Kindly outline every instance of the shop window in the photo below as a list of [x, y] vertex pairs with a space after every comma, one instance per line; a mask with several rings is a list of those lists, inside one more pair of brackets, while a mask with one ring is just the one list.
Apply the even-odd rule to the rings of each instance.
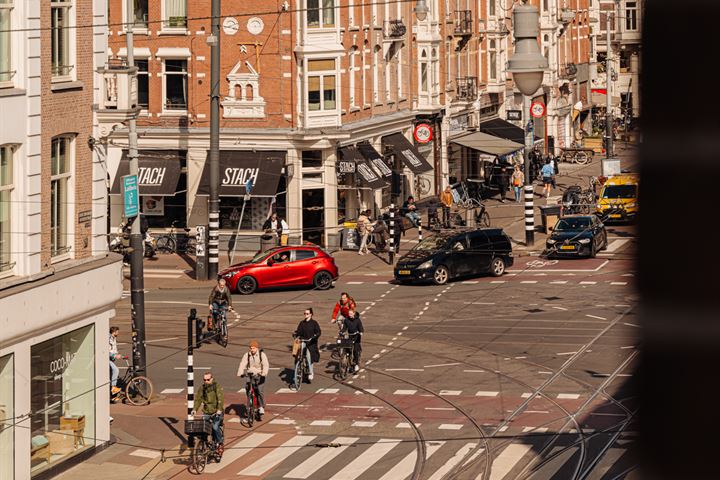
[[[95, 325], [90, 325], [31, 347], [30, 419], [31, 429], [31, 470], [34, 474], [66, 460], [66, 459], [92, 447], [95, 434], [96, 385], [95, 380]], [[96, 366], [109, 375], [108, 363]]]
[[[264, 223], [273, 211], [277, 212], [278, 216], [287, 221], [286, 196], [287, 183], [286, 178], [283, 174], [279, 182], [277, 193], [274, 199], [271, 197], [253, 197], [246, 203], [243, 197], [221, 197], [220, 208], [220, 228], [224, 230], [230, 230], [237, 231], [240, 223], [239, 231], [261, 231]], [[294, 227], [290, 225], [291, 231]]]
[[[140, 201], [142, 212], [147, 217], [149, 228], [169, 228], [173, 226], [177, 228], [185, 228], [187, 225], [187, 180], [186, 151], [178, 151], [178, 160], [181, 164], [181, 168], [175, 195], [159, 196], [141, 196]], [[147, 151], [143, 154], [148, 155]]]
[[13, 355], [7, 355], [0, 358], [0, 478], [5, 479], [11, 479], [14, 475], [14, 427], [15, 423], [14, 394], [14, 360]]
[[308, 151], [302, 151], [302, 168], [321, 168], [323, 163], [322, 156], [322, 151], [318, 150], [312, 150]]

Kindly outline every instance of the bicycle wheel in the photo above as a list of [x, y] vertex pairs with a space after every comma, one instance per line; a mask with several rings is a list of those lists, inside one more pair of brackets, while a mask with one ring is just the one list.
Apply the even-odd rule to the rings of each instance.
[[154, 390], [153, 383], [146, 377], [142, 376], [138, 376], [131, 379], [125, 387], [125, 394], [129, 403], [136, 406], [140, 406], [149, 404]]
[[218, 329], [218, 333], [216, 339], [217, 343], [224, 348], [226, 348], [228, 344], [227, 320], [224, 316], [220, 322], [220, 328]]
[[208, 451], [205, 439], [196, 439], [196, 443], [191, 453], [191, 459], [190, 470], [195, 472], [197, 474], [201, 474], [204, 470], [207, 463]]
[[575, 163], [582, 165], [588, 163], [588, 154], [582, 151], [578, 151], [575, 156]]
[[159, 253], [168, 254], [176, 252], [176, 242], [173, 238], [168, 235], [162, 235], [157, 239], [156, 248]]
[[252, 428], [255, 417], [256, 411], [255, 413], [254, 398], [254, 391], [252, 388], [248, 390], [248, 395], [246, 405], [246, 417], [245, 421], [247, 427]]
[[299, 391], [301, 386], [303, 374], [303, 369], [304, 363], [301, 358], [298, 357], [298, 360], [296, 361], [295, 368], [293, 374], [293, 382], [291, 387], [297, 391]]
[[349, 367], [349, 356], [346, 349], [343, 349], [339, 362], [338, 367], [338, 377], [337, 379], [341, 381], [346, 379], [348, 375]]

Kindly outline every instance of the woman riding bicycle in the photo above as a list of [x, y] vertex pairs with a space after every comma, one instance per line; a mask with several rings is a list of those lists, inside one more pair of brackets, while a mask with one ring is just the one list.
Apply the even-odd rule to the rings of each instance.
[[[255, 376], [255, 389], [259, 406], [258, 413], [260, 416], [264, 415], [264, 408], [265, 404], [263, 392], [264, 383], [269, 371], [269, 362], [267, 356], [263, 350], [259, 349], [259, 344], [256, 340], [252, 340], [249, 345], [249, 351], [244, 354], [241, 360], [237, 374], [240, 377], [244, 377], [249, 373]], [[245, 390], [249, 393], [249, 383]]]
[[359, 371], [360, 356], [362, 351], [361, 342], [361, 338], [364, 331], [363, 325], [359, 314], [352, 308], [351, 308], [347, 317], [344, 322], [343, 330], [340, 332], [347, 332], [348, 335], [352, 337], [354, 341], [353, 356], [353, 367], [355, 372]]
[[310, 383], [313, 379], [313, 363], [320, 361], [320, 355], [318, 345], [318, 341], [321, 334], [321, 330], [317, 321], [313, 319], [313, 311], [311, 307], [304, 310], [304, 319], [300, 321], [293, 335], [295, 337], [300, 339], [302, 343], [300, 351], [305, 350], [308, 367], [308, 379]]

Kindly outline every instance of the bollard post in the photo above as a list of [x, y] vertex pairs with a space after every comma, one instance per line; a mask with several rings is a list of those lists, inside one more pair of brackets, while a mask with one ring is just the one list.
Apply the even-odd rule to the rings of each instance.
[[394, 246], [395, 239], [394, 226], [395, 228], [394, 217], [394, 204], [390, 204], [390, 208], [389, 231], [389, 262], [392, 266], [394, 264], [395, 244]]
[[423, 238], [422, 227], [422, 222], [421, 222], [418, 227], [418, 241], [419, 243], [422, 242]]
[[193, 347], [194, 343], [193, 332], [193, 327], [196, 317], [196, 309], [191, 309], [188, 318], [188, 345], [187, 368], [187, 420], [193, 420], [192, 412], [194, 405], [194, 383], [193, 360]]

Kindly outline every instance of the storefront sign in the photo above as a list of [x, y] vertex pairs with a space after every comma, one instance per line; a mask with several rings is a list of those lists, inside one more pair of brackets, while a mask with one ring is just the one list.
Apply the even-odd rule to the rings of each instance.
[[522, 114], [521, 110], [507, 110], [506, 113], [506, 119], [509, 121], [521, 121], [522, 119]]
[[252, 185], [256, 182], [260, 172], [260, 168], [226, 168], [224, 171], [224, 175], [222, 179], [222, 186], [244, 186], [250, 181]]
[[61, 378], [64, 371], [69, 367], [71, 363], [74, 359], [76, 355], [75, 353], [65, 352], [65, 355], [57, 359], [50, 361], [49, 366], [49, 370], [52, 375], [54, 375], [54, 379], [57, 380]]
[[166, 167], [155, 167], [151, 168], [139, 167], [138, 182], [140, 186], [160, 186], [162, 183], [165, 176], [166, 171]]
[[[138, 161], [138, 172], [137, 179], [139, 191], [139, 195], [160, 196], [175, 196], [182, 167], [181, 162], [185, 155], [185, 151], [175, 151], [161, 150], [153, 151], [148, 150], [139, 152]], [[129, 174], [129, 162], [126, 151], [124, 151], [110, 192], [112, 194], [122, 194], [121, 178]]]
[[433, 139], [433, 134], [432, 127], [426, 123], [416, 124], [413, 134], [413, 136], [416, 142], [422, 144], [428, 143]]
[[[243, 197], [248, 193], [246, 185], [252, 185], [252, 197], [272, 197], [276, 195], [285, 162], [286, 151], [221, 151], [219, 156], [220, 178], [220, 185], [218, 190], [219, 196]], [[208, 155], [200, 180], [197, 195], [209, 195], [210, 189], [210, 164]]]
[[356, 168], [355, 163], [356, 162], [348, 161], [339, 161], [338, 164], [338, 173], [344, 174], [348, 174], [355, 173]]

